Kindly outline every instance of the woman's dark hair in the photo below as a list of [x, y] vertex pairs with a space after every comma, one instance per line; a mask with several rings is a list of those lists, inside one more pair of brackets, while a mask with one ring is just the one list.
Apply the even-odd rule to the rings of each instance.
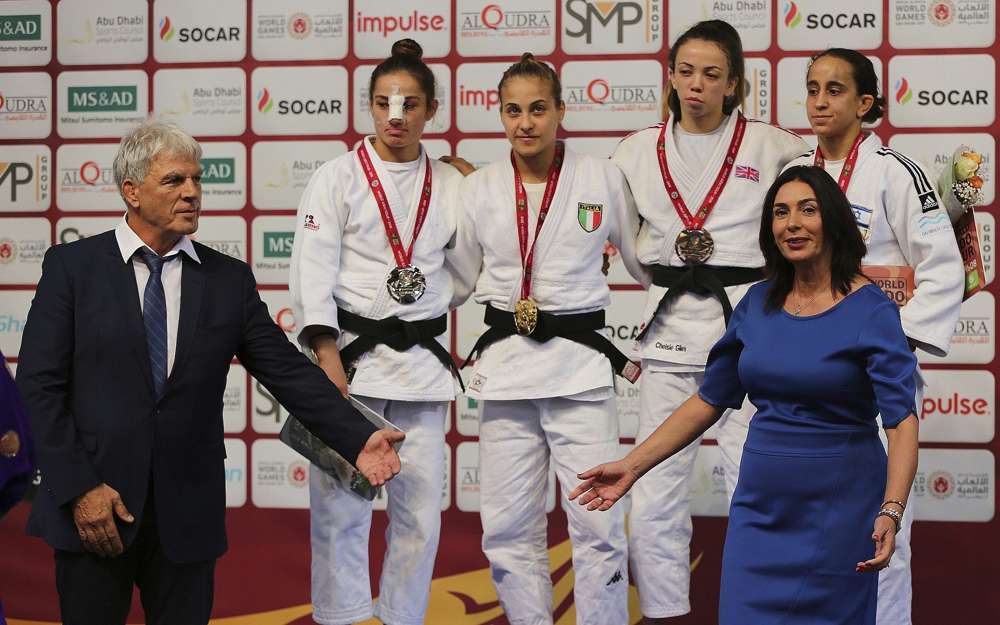
[[794, 166], [781, 173], [768, 190], [764, 201], [759, 234], [759, 245], [765, 259], [764, 274], [772, 281], [767, 295], [766, 310], [775, 310], [781, 307], [792, 288], [795, 272], [793, 265], [783, 256], [774, 238], [772, 228], [774, 203], [780, 187], [792, 181], [802, 181], [812, 188], [819, 206], [823, 233], [823, 246], [831, 250], [831, 283], [834, 290], [846, 296], [851, 290], [851, 283], [856, 276], [861, 275], [861, 261], [866, 252], [866, 247], [859, 231], [852, 207], [846, 196], [837, 183], [823, 168], [812, 166]]
[[[728, 79], [736, 82], [734, 94], [725, 98], [723, 105], [723, 113], [728, 115], [743, 103], [746, 91], [745, 66], [741, 39], [734, 27], [722, 20], [708, 20], [698, 22], [678, 37], [671, 48], [668, 57], [668, 64], [671, 74], [675, 69], [676, 57], [683, 44], [691, 40], [702, 40], [716, 44], [724, 53], [729, 63]], [[679, 97], [672, 89], [668, 99], [669, 108], [676, 119], [681, 119], [681, 109]]]
[[807, 70], [807, 78], [813, 64], [819, 59], [825, 56], [830, 56], [845, 61], [851, 66], [852, 74], [859, 95], [870, 95], [873, 99], [872, 107], [862, 118], [863, 123], [872, 123], [882, 118], [884, 114], [885, 101], [884, 97], [880, 95], [878, 85], [878, 78], [873, 64], [869, 58], [856, 50], [843, 48], [828, 48], [812, 57]]
[[549, 83], [556, 105], [560, 107], [563, 103], [561, 95], [561, 83], [554, 69], [546, 63], [537, 59], [531, 52], [525, 52], [518, 61], [506, 69], [498, 85], [498, 92], [502, 98], [503, 87], [508, 80], [517, 77], [535, 78]]
[[376, 82], [381, 76], [402, 71], [408, 73], [416, 79], [427, 99], [428, 106], [435, 99], [436, 80], [432, 71], [422, 59], [423, 49], [415, 40], [405, 38], [397, 41], [392, 45], [390, 57], [378, 64], [371, 75], [369, 86], [369, 104], [373, 101]]

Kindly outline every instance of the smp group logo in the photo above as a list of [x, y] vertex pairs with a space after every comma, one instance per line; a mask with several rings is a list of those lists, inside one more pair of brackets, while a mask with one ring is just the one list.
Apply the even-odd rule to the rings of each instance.
[[[438, 108], [436, 114], [425, 126], [424, 131], [425, 135], [447, 132], [451, 126], [451, 69], [447, 64], [439, 63], [430, 63], [428, 65], [435, 77], [435, 97], [438, 101]], [[374, 129], [369, 98], [369, 84], [375, 65], [362, 65], [355, 68], [353, 81], [355, 94], [353, 111], [354, 127], [356, 132], [367, 135], [374, 133]]]
[[344, 66], [330, 67], [260, 67], [254, 70], [251, 78], [253, 98], [251, 117], [254, 132], [263, 135], [286, 134], [340, 134], [347, 130], [348, 75]]
[[502, 61], [502, 63], [462, 63], [456, 71], [456, 125], [461, 132], [502, 132], [503, 128], [500, 119], [500, 100], [497, 85], [499, 78], [510, 64]]
[[51, 242], [50, 224], [46, 218], [0, 218], [0, 272], [0, 284], [11, 285], [21, 284], [30, 285], [37, 283], [41, 276], [42, 259]]
[[780, 3], [781, 13], [779, 17], [778, 44], [783, 50], [815, 50], [835, 43], [839, 46], [865, 50], [879, 47], [882, 40], [882, 8], [874, 8], [870, 0], [842, 0], [833, 4], [825, 0], [784, 0]]
[[773, 86], [773, 76], [770, 62], [764, 58], [746, 58], [745, 63], [746, 68], [745, 89], [745, 98], [742, 109], [747, 117], [770, 123], [771, 119], [771, 106]]
[[203, 210], [240, 210], [246, 205], [246, 147], [240, 142], [202, 142], [203, 155], [201, 161], [203, 173], [202, 180]]
[[52, 50], [51, 3], [43, 0], [21, 0], [17, 1], [0, 2], [0, 66], [37, 66], [50, 63]]
[[148, 6], [128, 0], [103, 0], [99, 3], [65, 2], [60, 4], [57, 19], [58, 46], [57, 50], [59, 62], [64, 65], [124, 64], [143, 63], [148, 57], [147, 21], [148, 17]]
[[252, 223], [253, 254], [252, 268], [259, 284], [288, 284], [290, 264], [295, 232], [295, 217], [291, 215], [257, 217]]
[[912, 496], [915, 500], [915, 520], [987, 522], [993, 519], [995, 502], [995, 462], [993, 454], [989, 450], [921, 449], [919, 453], [918, 466], [912, 489]]
[[457, 7], [457, 46], [459, 54], [466, 56], [520, 55], [524, 50], [531, 50], [538, 55], [551, 54], [555, 48], [555, 13], [553, 5], [541, 6], [534, 0], [507, 0], [501, 3], [490, 0], [459, 0]]
[[659, 122], [662, 84], [662, 67], [658, 61], [648, 60], [625, 61], [567, 62], [562, 67], [562, 82], [567, 114], [562, 125], [568, 130], [631, 130]]
[[326, 162], [348, 151], [347, 145], [340, 141], [268, 141], [255, 143], [252, 148], [252, 199], [254, 207], [258, 209], [278, 209], [293, 210], [298, 206], [302, 193], [315, 171]]
[[718, 19], [726, 21], [739, 31], [744, 51], [750, 52], [767, 50], [771, 44], [771, 20], [772, 2], [768, 0], [688, 0], [684, 2], [668, 2], [669, 28], [668, 44], [674, 41], [685, 31], [699, 21], [709, 19]]
[[988, 371], [961, 371], [936, 369], [922, 372], [927, 383], [919, 414], [920, 420], [919, 434], [921, 442], [976, 443], [988, 443], [993, 440], [995, 432], [996, 400], [996, 388], [994, 375]]
[[[994, 57], [986, 54], [966, 55], [895, 56], [889, 62], [889, 84], [892, 88], [889, 104], [889, 122], [899, 127], [989, 126], [994, 122], [996, 103], [996, 67]], [[968, 76], [976, 76], [977, 80], [969, 81]]]
[[51, 152], [49, 147], [44, 145], [5, 145], [0, 156], [0, 212], [39, 212], [48, 210], [50, 204], [51, 182]]
[[148, 76], [144, 70], [122, 70], [118, 71], [84, 72], [62, 72], [57, 79], [58, 104], [57, 127], [59, 135], [66, 138], [104, 137], [117, 139], [144, 120], [148, 111]]
[[960, 315], [953, 334], [948, 355], [944, 357], [931, 356], [921, 350], [917, 352], [919, 361], [924, 363], [975, 364], [987, 364], [993, 361], [995, 353], [995, 299], [992, 293], [983, 291], [962, 303]]
[[52, 106], [52, 91], [51, 78], [46, 72], [0, 73], [0, 135], [5, 139], [45, 139], [51, 134]]
[[153, 17], [154, 33], [153, 46], [154, 58], [160, 62], [240, 61], [246, 56], [246, 42], [245, 29], [247, 18], [247, 3], [236, 0], [218, 0], [208, 3], [197, 0], [159, 0], [153, 4]]
[[380, 0], [380, 2], [356, 3], [353, 21], [354, 52], [360, 59], [381, 59], [388, 56], [393, 42], [404, 37], [418, 40], [423, 49], [425, 59], [445, 56], [450, 52], [451, 32], [451, 0], [425, 0], [419, 4], [406, 0]]
[[235, 136], [243, 134], [246, 128], [245, 92], [247, 76], [241, 67], [204, 69], [170, 69], [158, 70], [153, 76], [154, 110], [155, 114], [174, 122], [193, 135]]
[[332, 60], [345, 58], [348, 51], [347, 27], [348, 21], [348, 0], [297, 0], [292, 8], [283, 0], [258, 0], [253, 3], [252, 27], [252, 56], [258, 60]]
[[662, 48], [664, 23], [663, 0], [640, 1], [634, 0], [566, 0], [562, 3], [563, 47], [568, 54], [589, 54], [656, 53]]
[[118, 145], [110, 143], [103, 144], [63, 144], [57, 150], [56, 158], [58, 165], [56, 195], [56, 203], [59, 209], [65, 211], [107, 211], [120, 210], [123, 204], [114, 179], [112, 164]]
[[938, 48], [953, 47], [956, 42], [961, 42], [962, 47], [986, 47], [994, 44], [997, 3], [981, 0], [889, 0], [889, 41], [894, 48]]

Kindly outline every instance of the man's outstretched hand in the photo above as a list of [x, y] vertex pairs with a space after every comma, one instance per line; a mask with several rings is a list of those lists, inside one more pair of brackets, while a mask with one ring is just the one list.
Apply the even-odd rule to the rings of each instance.
[[405, 439], [405, 433], [387, 428], [373, 433], [358, 456], [356, 462], [356, 466], [373, 487], [381, 486], [399, 473], [401, 466], [400, 459], [393, 445]]

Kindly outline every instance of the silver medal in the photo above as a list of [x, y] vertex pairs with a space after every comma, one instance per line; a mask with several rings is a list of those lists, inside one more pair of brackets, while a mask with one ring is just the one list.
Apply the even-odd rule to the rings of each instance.
[[407, 265], [408, 266], [394, 268], [390, 273], [386, 283], [389, 295], [398, 302], [405, 305], [414, 303], [421, 298], [426, 289], [426, 279], [418, 267]]

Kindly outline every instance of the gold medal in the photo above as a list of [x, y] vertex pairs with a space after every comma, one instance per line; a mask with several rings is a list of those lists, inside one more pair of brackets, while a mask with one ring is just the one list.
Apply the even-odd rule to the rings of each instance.
[[515, 305], [514, 318], [515, 326], [519, 335], [527, 336], [532, 334], [535, 330], [537, 326], [538, 316], [538, 311], [537, 304], [531, 297], [519, 299]]
[[714, 242], [709, 232], [703, 228], [685, 229], [678, 234], [675, 244], [675, 251], [681, 260], [690, 265], [697, 265], [705, 263], [712, 255], [714, 251]]
[[15, 430], [9, 430], [0, 437], [0, 455], [7, 458], [12, 458], [16, 456], [20, 449], [20, 441], [19, 436]]

